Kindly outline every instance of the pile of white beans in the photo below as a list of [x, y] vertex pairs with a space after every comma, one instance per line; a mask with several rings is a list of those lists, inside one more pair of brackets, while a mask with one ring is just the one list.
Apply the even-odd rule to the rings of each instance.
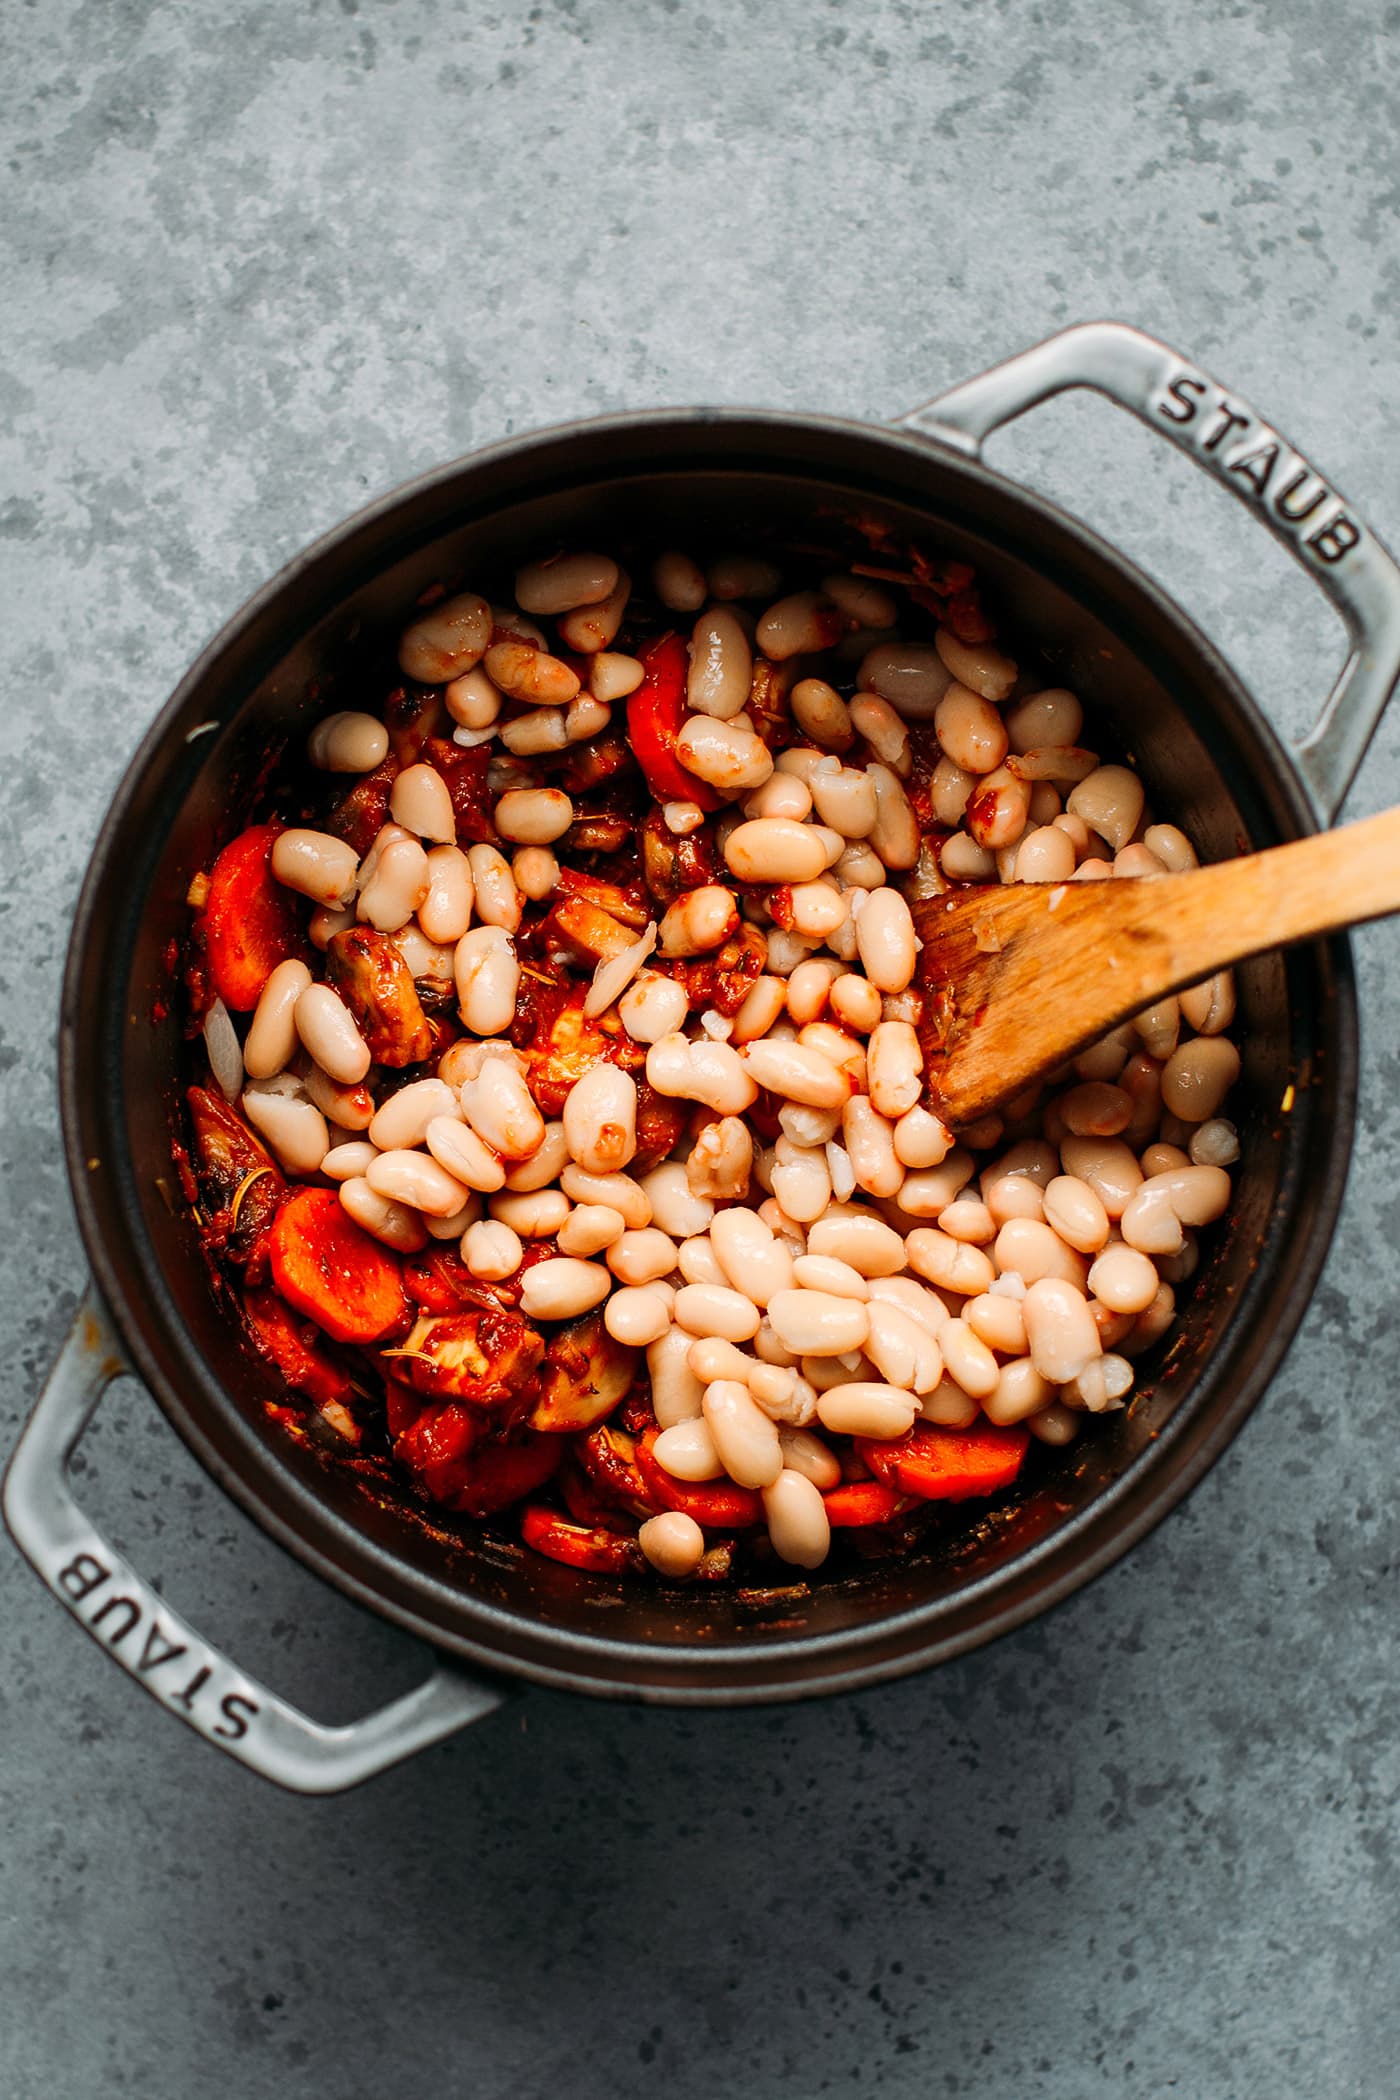
[[[916, 934], [907, 899], [960, 881], [1054, 881], [1152, 874], [1196, 863], [1184, 834], [1151, 818], [1137, 775], [1079, 746], [1083, 711], [1072, 692], [1039, 689], [991, 644], [902, 639], [897, 596], [854, 573], [785, 597], [768, 563], [733, 556], [709, 568], [669, 551], [652, 568], [652, 595], [689, 634], [688, 714], [675, 747], [681, 766], [723, 798], [717, 817], [681, 798], [662, 807], [677, 838], [710, 823], [727, 878], [680, 895], [624, 956], [599, 964], [590, 1005], [644, 1051], [646, 1081], [693, 1112], [673, 1157], [636, 1175], [638, 1085], [616, 1064], [595, 1063], [550, 1121], [531, 1096], [528, 1060], [503, 1039], [516, 1014], [521, 914], [550, 900], [575, 810], [547, 775], [551, 755], [602, 731], [645, 674], [638, 658], [615, 650], [631, 582], [606, 555], [569, 554], [522, 569], [511, 608], [465, 593], [434, 604], [401, 637], [404, 674], [437, 685], [460, 745], [495, 744], [487, 782], [500, 845], [458, 846], [448, 785], [431, 764], [409, 763], [394, 779], [389, 819], [362, 860], [326, 831], [284, 830], [271, 857], [276, 879], [311, 900], [314, 944], [359, 921], [393, 938], [417, 979], [452, 980], [464, 1030], [428, 1075], [374, 1099], [370, 1050], [343, 1001], [297, 960], [273, 970], [249, 1026], [236, 1085], [244, 1112], [290, 1175], [328, 1178], [358, 1225], [400, 1251], [451, 1240], [477, 1279], [511, 1278], [532, 1238], [558, 1248], [523, 1274], [520, 1307], [537, 1322], [567, 1321], [600, 1306], [610, 1335], [647, 1353], [661, 1464], [680, 1482], [728, 1479], [761, 1493], [774, 1552], [795, 1567], [817, 1567], [830, 1546], [822, 1492], [842, 1479], [842, 1439], [901, 1437], [915, 1422], [1024, 1424], [1051, 1445], [1069, 1440], [1083, 1415], [1122, 1406], [1134, 1383], [1133, 1360], [1164, 1335], [1197, 1257], [1196, 1233], [1226, 1210], [1237, 1135], [1220, 1110], [1239, 1069], [1229, 974], [1155, 1006], [1081, 1056], [1051, 1087], [955, 1136], [922, 1102]], [[745, 920], [766, 939], [766, 964], [735, 1015], [694, 1014], [665, 961], [715, 953]], [[311, 733], [311, 762], [335, 774], [365, 775], [386, 757], [386, 727], [367, 713], [339, 713]], [[641, 1524], [641, 1549], [660, 1572], [683, 1576], [705, 1549], [699, 1524], [674, 1511]], [[915, 765], [910, 729], [939, 748], [927, 790], [938, 829], [925, 839], [905, 787]], [[790, 714], [799, 740], [773, 754], [749, 706], [761, 684]], [[778, 1136], [765, 1144], [745, 1118], [761, 1090], [777, 1105]]]

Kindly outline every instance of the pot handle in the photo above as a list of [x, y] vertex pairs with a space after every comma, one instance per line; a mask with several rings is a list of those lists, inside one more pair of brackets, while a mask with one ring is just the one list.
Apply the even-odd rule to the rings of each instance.
[[1351, 651], [1315, 728], [1298, 749], [1299, 764], [1319, 820], [1328, 825], [1337, 815], [1400, 674], [1400, 567], [1320, 473], [1239, 395], [1223, 387], [1167, 345], [1123, 323], [1099, 322], [1076, 325], [1005, 361], [899, 419], [901, 424], [975, 457], [993, 431], [1063, 390], [1092, 388], [1129, 410], [1188, 454], [1251, 508], [1321, 586], [1346, 625]]
[[487, 1714], [503, 1702], [504, 1692], [440, 1659], [425, 1682], [380, 1710], [343, 1727], [319, 1724], [249, 1676], [190, 1627], [99, 1533], [78, 1507], [69, 1482], [68, 1464], [109, 1382], [129, 1368], [105, 1310], [91, 1292], [82, 1306], [10, 1461], [3, 1485], [3, 1514], [15, 1541], [53, 1593], [143, 1688], [213, 1745], [276, 1784], [298, 1794], [325, 1795], [352, 1787]]

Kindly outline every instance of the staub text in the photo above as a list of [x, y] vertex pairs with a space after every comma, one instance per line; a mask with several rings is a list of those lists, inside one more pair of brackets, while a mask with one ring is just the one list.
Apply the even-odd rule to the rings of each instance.
[[1279, 434], [1203, 376], [1187, 368], [1172, 378], [1152, 402], [1155, 415], [1176, 426], [1180, 443], [1197, 452], [1218, 475], [1243, 495], [1252, 495], [1277, 528], [1327, 566], [1337, 564], [1359, 543], [1363, 531], [1346, 513], [1342, 499]]
[[228, 1743], [242, 1739], [259, 1710], [257, 1703], [241, 1691], [221, 1689], [219, 1680], [229, 1681], [228, 1667], [213, 1651], [192, 1648], [188, 1640], [164, 1632], [157, 1614], [144, 1610], [142, 1599], [126, 1593], [113, 1582], [113, 1570], [92, 1552], [79, 1552], [57, 1573], [57, 1586], [86, 1626], [110, 1647], [133, 1675], [147, 1684], [163, 1702], [181, 1712], [205, 1733]]

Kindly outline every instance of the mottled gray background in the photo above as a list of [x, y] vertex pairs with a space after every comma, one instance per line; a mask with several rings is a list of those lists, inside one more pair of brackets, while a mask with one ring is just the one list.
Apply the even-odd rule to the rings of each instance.
[[[87, 846], [131, 748], [191, 656], [262, 577], [373, 491], [511, 429], [618, 407], [709, 398], [887, 416], [1072, 318], [1116, 314], [1163, 332], [1261, 403], [1398, 539], [1396, 9], [1374, 0], [1255, 0], [1166, 8], [1135, 0], [862, 0], [553, 0], [527, 8], [366, 0], [237, 6], [4, 0], [3, 623], [3, 1437], [7, 1445], [67, 1324], [84, 1271], [60, 1165], [51, 1062], [60, 961]], [[1359, 939], [1367, 1033], [1362, 1142], [1340, 1238], [1300, 1340], [1256, 1418], [1190, 1505], [1098, 1586], [1024, 1634], [935, 1676], [790, 1712], [681, 1717], [533, 1696], [355, 1796], [316, 1804], [286, 1799], [215, 1756], [128, 1685], [0, 1545], [0, 2091], [19, 2100], [99, 2096], [552, 2096], [748, 2094], [1386, 2096], [1397, 2089], [1396, 1292], [1400, 934], [1389, 926]], [[278, 1555], [202, 1478], [141, 1394], [121, 1392], [89, 1442], [84, 1495], [180, 1606], [316, 1712], [344, 1717], [412, 1679], [418, 1657]], [[1340, 632], [1306, 583], [1236, 508], [1104, 405], [1076, 398], [999, 441], [995, 456], [1095, 518], [1181, 595], [1290, 726], [1307, 722], [1340, 655]], [[1400, 799], [1397, 724], [1378, 738], [1352, 813]]]

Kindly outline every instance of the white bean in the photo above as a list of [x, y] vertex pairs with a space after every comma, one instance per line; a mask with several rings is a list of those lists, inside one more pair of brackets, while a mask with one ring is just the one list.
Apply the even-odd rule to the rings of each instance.
[[428, 1150], [442, 1167], [468, 1188], [487, 1194], [494, 1193], [504, 1185], [505, 1169], [499, 1157], [461, 1118], [454, 1099], [454, 1114], [434, 1116], [426, 1126], [424, 1134]]
[[597, 1175], [571, 1163], [562, 1168], [560, 1180], [563, 1191], [577, 1204], [607, 1206], [621, 1214], [628, 1229], [637, 1230], [649, 1225], [652, 1215], [651, 1204], [645, 1190], [634, 1178], [620, 1172]]
[[649, 1047], [645, 1066], [647, 1081], [656, 1091], [670, 1097], [697, 1101], [725, 1116], [741, 1114], [756, 1099], [758, 1084], [745, 1068], [738, 1053], [726, 1043], [705, 1039], [692, 1043], [679, 1033], [662, 1037]]
[[290, 959], [275, 966], [264, 983], [242, 1051], [243, 1066], [251, 1080], [267, 1080], [282, 1072], [295, 1053], [298, 1037], [294, 1012], [302, 994], [311, 984], [310, 970], [300, 960]]
[[[608, 706], [629, 695], [641, 685], [645, 676], [645, 668], [639, 660], [626, 654], [603, 650], [593, 656], [589, 674], [589, 692], [594, 699]], [[577, 701], [570, 706], [579, 706]]]
[[566, 648], [577, 653], [591, 655], [609, 649], [617, 634], [631, 593], [631, 581], [626, 572], [619, 568], [615, 586], [606, 598], [593, 604], [578, 607], [564, 614], [558, 624], [560, 637]]
[[464, 1082], [459, 1091], [460, 1104], [469, 1123], [486, 1144], [509, 1161], [528, 1159], [536, 1152], [545, 1139], [545, 1122], [522, 1075], [508, 1058], [492, 1057], [485, 1059], [475, 1077]]
[[475, 1036], [494, 1036], [508, 1028], [515, 1015], [520, 973], [512, 939], [504, 929], [495, 925], [484, 925], [470, 930], [458, 941], [454, 962], [454, 974], [461, 1018], [466, 1028]]
[[779, 1423], [778, 1433], [785, 1469], [799, 1473], [817, 1488], [824, 1491], [839, 1485], [842, 1476], [840, 1461], [827, 1445], [817, 1436], [805, 1428]]
[[446, 1217], [461, 1209], [468, 1199], [469, 1191], [431, 1157], [419, 1151], [398, 1148], [381, 1153], [370, 1165], [365, 1177], [374, 1191], [380, 1195], [433, 1216]]
[[853, 1379], [820, 1394], [817, 1404], [817, 1414], [824, 1427], [833, 1433], [889, 1440], [903, 1436], [912, 1426], [919, 1409], [913, 1396], [883, 1382]]
[[[953, 1135], [936, 1115], [920, 1106], [914, 1106], [901, 1115], [895, 1124], [894, 1143], [896, 1155], [908, 1170], [921, 1170], [936, 1167], [946, 1158], [953, 1147]], [[873, 1100], [877, 1098], [874, 1079], [875, 1064], [873, 1054], [868, 1060], [868, 1075]]]
[[814, 880], [827, 867], [824, 843], [811, 826], [783, 817], [765, 817], [742, 822], [729, 833], [724, 843], [724, 857], [729, 870], [743, 880], [768, 883], [806, 882]]
[[560, 659], [527, 643], [511, 641], [494, 644], [486, 651], [485, 668], [493, 683], [508, 695], [529, 705], [565, 707], [579, 692], [580, 681], [576, 673]]
[[887, 700], [872, 692], [857, 692], [850, 703], [850, 716], [853, 726], [869, 745], [878, 760], [900, 775], [906, 774], [910, 767], [910, 741], [907, 726]]
[[722, 1117], [706, 1126], [697, 1138], [685, 1164], [687, 1185], [693, 1197], [712, 1201], [741, 1200], [748, 1194], [753, 1160], [752, 1134], [740, 1117], [730, 1115]]
[[659, 600], [669, 611], [696, 612], [703, 605], [706, 594], [705, 574], [690, 557], [677, 550], [666, 550], [653, 563], [651, 574], [653, 587]]
[[685, 1165], [678, 1161], [669, 1161], [657, 1166], [641, 1178], [651, 1204], [654, 1223], [665, 1233], [678, 1240], [707, 1232], [714, 1215], [713, 1202], [695, 1195], [690, 1189]]
[[991, 1350], [964, 1321], [955, 1318], [949, 1320], [940, 1331], [938, 1341], [947, 1375], [965, 1392], [975, 1399], [984, 1400], [997, 1389], [999, 1367]]
[[550, 845], [568, 830], [574, 821], [574, 806], [569, 796], [558, 789], [538, 788], [509, 791], [501, 796], [494, 810], [495, 827], [500, 836], [514, 843], [529, 845]]
[[506, 751], [522, 759], [565, 751], [571, 740], [569, 712], [573, 705], [572, 700], [567, 706], [536, 705], [529, 713], [507, 720], [499, 729], [500, 740]]
[[[870, 1035], [867, 1053], [866, 1076], [871, 1101], [883, 1116], [893, 1119], [904, 1117], [916, 1109], [920, 1098], [923, 1057], [915, 1029], [906, 1022], [884, 1021], [875, 1026]], [[938, 1157], [944, 1157], [952, 1139], [939, 1122], [946, 1141]], [[934, 1164], [938, 1162], [905, 1160], [905, 1164]]]
[[1052, 1384], [1061, 1385], [1080, 1375], [1086, 1366], [1102, 1353], [1098, 1330], [1083, 1293], [1067, 1281], [1046, 1277], [1031, 1284], [1022, 1305], [1030, 1357], [1038, 1373]]
[[408, 1253], [419, 1251], [426, 1245], [428, 1236], [421, 1216], [417, 1210], [375, 1191], [366, 1178], [354, 1177], [341, 1183], [339, 1190], [341, 1204], [351, 1218], [373, 1237], [398, 1251]]
[[686, 770], [728, 795], [759, 786], [773, 772], [773, 760], [765, 745], [749, 726], [738, 720], [722, 720], [703, 714], [689, 714], [675, 742], [675, 756]]
[[823, 1563], [830, 1549], [830, 1526], [821, 1491], [804, 1473], [785, 1464], [775, 1481], [763, 1489], [763, 1502], [770, 1540], [778, 1558], [790, 1564], [813, 1570]]
[[784, 661], [798, 655], [817, 653], [831, 646], [840, 638], [842, 626], [840, 615], [817, 592], [800, 592], [784, 598], [771, 605], [757, 623], [755, 638], [760, 649], [771, 661]]
[[[726, 1469], [708, 1420], [702, 1413], [662, 1429], [653, 1446], [653, 1457], [674, 1478], [693, 1483], [699, 1483], [723, 1477]], [[608, 1301], [611, 1308], [618, 1294]]]
[[621, 1237], [626, 1228], [623, 1216], [609, 1205], [580, 1205], [572, 1210], [556, 1236], [561, 1254], [586, 1257], [604, 1250]]
[[846, 1263], [867, 1279], [894, 1275], [904, 1268], [906, 1261], [906, 1243], [897, 1231], [870, 1212], [851, 1210], [846, 1212], [833, 1211], [817, 1220], [808, 1232], [808, 1250], [811, 1254], [829, 1256]]
[[604, 1306], [604, 1322], [607, 1332], [616, 1340], [628, 1346], [643, 1347], [656, 1341], [668, 1332], [672, 1325], [669, 1294], [653, 1285], [638, 1287], [626, 1287], [613, 1291]]
[[320, 769], [337, 773], [363, 774], [373, 771], [383, 762], [388, 750], [388, 732], [381, 721], [364, 712], [342, 711], [324, 718], [310, 733], [307, 748], [310, 762]]
[[630, 1074], [605, 1061], [592, 1066], [570, 1090], [563, 1107], [564, 1136], [570, 1155], [586, 1172], [602, 1175], [625, 1169], [636, 1152], [637, 1085]]
[[523, 1258], [523, 1244], [518, 1234], [502, 1221], [492, 1219], [473, 1222], [464, 1233], [461, 1248], [462, 1260], [471, 1274], [484, 1281], [498, 1281], [515, 1274]]
[[618, 1001], [618, 1011], [624, 1027], [633, 1041], [649, 1044], [680, 1031], [690, 1007], [684, 987], [677, 980], [644, 970]]
[[521, 1309], [528, 1318], [555, 1321], [575, 1318], [593, 1309], [608, 1296], [613, 1281], [606, 1269], [592, 1262], [560, 1256], [538, 1262], [524, 1272], [521, 1282]]
[[449, 787], [442, 774], [428, 763], [418, 763], [405, 768], [396, 776], [391, 790], [390, 813], [392, 820], [409, 833], [438, 844], [455, 843], [456, 825]]
[[717, 949], [738, 929], [739, 914], [733, 893], [722, 885], [708, 884], [683, 893], [666, 910], [660, 922], [658, 944], [661, 955], [668, 958], [693, 956]]
[[609, 1268], [621, 1283], [633, 1287], [643, 1286], [670, 1275], [677, 1266], [677, 1245], [669, 1235], [653, 1225], [636, 1230], [628, 1230], [606, 1248], [605, 1259]]
[[439, 602], [405, 630], [399, 642], [398, 663], [406, 677], [422, 683], [443, 685], [472, 667], [482, 656], [490, 641], [493, 621], [489, 603], [475, 594], [465, 593]]
[[807, 677], [794, 684], [790, 697], [792, 713], [802, 731], [823, 748], [843, 752], [849, 750], [855, 739], [850, 713], [845, 702], [833, 686], [819, 677]]
[[759, 1310], [747, 1296], [721, 1285], [705, 1284], [686, 1284], [677, 1292], [675, 1310], [676, 1323], [692, 1335], [715, 1335], [736, 1343], [753, 1338], [760, 1324]]
[[852, 1080], [819, 1050], [771, 1037], [744, 1045], [741, 1055], [746, 1072], [756, 1085], [792, 1101], [818, 1108], [841, 1108], [851, 1094]]
[[898, 776], [885, 765], [872, 763], [865, 770], [875, 789], [877, 810], [876, 820], [868, 836], [868, 843], [888, 870], [912, 869], [918, 861], [921, 841], [918, 823]]
[[475, 667], [446, 685], [443, 696], [449, 715], [463, 728], [478, 734], [490, 730], [498, 719], [504, 698], [482, 669]]
[[388, 1097], [376, 1111], [368, 1129], [369, 1140], [381, 1150], [410, 1149], [423, 1143], [431, 1123], [436, 1119], [446, 1119], [461, 1125], [461, 1113], [456, 1091], [440, 1078], [428, 1078], [410, 1083]]
[[475, 843], [467, 851], [474, 888], [476, 914], [483, 924], [497, 926], [513, 934], [518, 929], [521, 915], [521, 901], [509, 864], [498, 849], [488, 844]]
[[811, 814], [813, 803], [811, 788], [805, 780], [779, 766], [766, 780], [744, 797], [741, 807], [745, 816], [750, 818], [779, 817], [799, 822]]
[[618, 565], [606, 556], [594, 553], [563, 554], [527, 565], [515, 574], [515, 599], [524, 612], [541, 617], [555, 617], [580, 606], [596, 604], [610, 596], [618, 581]]
[[356, 1086], [368, 1072], [372, 1056], [347, 1007], [330, 985], [309, 983], [298, 995], [292, 1012], [296, 1032], [307, 1051], [328, 1076], [341, 1085]]
[[645, 1520], [638, 1529], [637, 1541], [648, 1563], [662, 1576], [679, 1579], [693, 1572], [702, 1560], [705, 1550], [704, 1533], [694, 1518], [681, 1511], [665, 1511]]
[[647, 1362], [653, 1410], [662, 1430], [701, 1416], [704, 1386], [689, 1368], [688, 1354], [692, 1344], [692, 1336], [679, 1326], [673, 1326], [668, 1333], [647, 1347]]
[[1018, 754], [1049, 747], [1072, 747], [1077, 746], [1083, 723], [1083, 710], [1075, 695], [1067, 690], [1056, 688], [1030, 695], [1008, 710], [1005, 716], [1012, 751]]
[[782, 1469], [782, 1453], [776, 1426], [763, 1412], [744, 1383], [722, 1379], [705, 1386], [702, 1410], [717, 1453], [728, 1475], [741, 1487], [764, 1488], [776, 1480]]
[[426, 853], [418, 840], [400, 832], [378, 846], [369, 880], [362, 879], [356, 906], [357, 918], [383, 933], [395, 933], [408, 924], [429, 894], [430, 878]]
[[765, 1222], [753, 1211], [737, 1206], [714, 1214], [709, 1229], [710, 1243], [729, 1284], [753, 1300], [758, 1307], [766, 1308], [776, 1292], [793, 1288], [793, 1260]]
[[1124, 766], [1107, 765], [1099, 767], [1076, 785], [1067, 798], [1066, 807], [1069, 813], [1079, 816], [1091, 830], [1098, 833], [1116, 852], [1128, 844], [1140, 820], [1145, 800], [1143, 785], [1137, 775]]
[[720, 605], [702, 613], [695, 623], [689, 645], [689, 665], [686, 694], [688, 707], [696, 713], [726, 721], [741, 712], [748, 699], [752, 677], [752, 654], [747, 634], [735, 613]]
[[740, 1045], [764, 1036], [778, 1020], [789, 1000], [791, 979], [786, 982], [774, 976], [764, 975], [755, 979], [741, 1006], [733, 1018], [731, 1041]]
[[874, 692], [890, 703], [905, 720], [929, 720], [952, 679], [935, 647], [925, 643], [879, 643], [864, 656], [859, 667], [858, 683], [862, 691]]
[[817, 1291], [795, 1288], [774, 1293], [767, 1308], [769, 1322], [784, 1347], [805, 1357], [838, 1355], [863, 1347], [869, 1328], [868, 1308], [861, 1301]]
[[798, 1144], [782, 1135], [775, 1146], [771, 1176], [773, 1191], [787, 1216], [801, 1224], [808, 1224], [823, 1217], [831, 1201], [832, 1187], [829, 1166], [823, 1149]]
[[330, 1147], [327, 1121], [316, 1105], [279, 1078], [247, 1087], [241, 1096], [241, 1107], [246, 1118], [263, 1137], [284, 1169], [295, 1176], [315, 1174]]
[[855, 1184], [870, 1194], [879, 1197], [895, 1196], [905, 1177], [905, 1170], [894, 1152], [892, 1124], [878, 1112], [868, 1098], [856, 1095], [846, 1103], [843, 1112], [844, 1149], [850, 1161]]
[[1008, 697], [1016, 681], [1017, 667], [1013, 661], [987, 644], [968, 644], [961, 641], [951, 630], [941, 627], [936, 632], [936, 647], [940, 658], [952, 677], [986, 700], [998, 702]]
[[270, 859], [271, 871], [277, 881], [320, 904], [335, 907], [343, 905], [353, 894], [358, 863], [356, 854], [346, 842], [328, 833], [296, 826], [279, 833], [273, 844]]
[[467, 855], [453, 843], [433, 846], [426, 856], [429, 887], [418, 909], [418, 922], [428, 940], [443, 947], [454, 945], [470, 927], [474, 898], [474, 889]]
[[869, 1330], [863, 1349], [883, 1380], [905, 1391], [920, 1395], [934, 1390], [943, 1374], [943, 1355], [939, 1343], [924, 1325], [895, 1303], [872, 1299], [867, 1306]]

